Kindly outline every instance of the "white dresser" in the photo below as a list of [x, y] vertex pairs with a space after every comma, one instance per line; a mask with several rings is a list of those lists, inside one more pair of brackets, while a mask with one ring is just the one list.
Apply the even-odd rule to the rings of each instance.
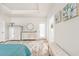
[[22, 34], [22, 40], [29, 39], [37, 39], [38, 37], [38, 35], [36, 31], [29, 32], [27, 31], [23, 31]]

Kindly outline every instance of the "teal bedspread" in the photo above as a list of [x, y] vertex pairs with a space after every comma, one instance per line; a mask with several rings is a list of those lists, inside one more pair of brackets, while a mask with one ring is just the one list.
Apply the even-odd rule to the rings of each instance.
[[0, 56], [30, 56], [31, 54], [30, 50], [24, 45], [20, 44], [0, 44]]

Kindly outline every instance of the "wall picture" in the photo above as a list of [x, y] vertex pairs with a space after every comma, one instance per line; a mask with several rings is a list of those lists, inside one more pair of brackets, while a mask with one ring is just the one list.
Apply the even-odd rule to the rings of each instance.
[[65, 21], [70, 19], [76, 16], [77, 16], [77, 4], [75, 3], [69, 3], [64, 7], [62, 13], [63, 11], [63, 16], [62, 14], [63, 17], [64, 22]]
[[58, 12], [55, 16], [55, 20], [56, 24], [61, 22], [61, 15], [60, 17], [61, 13], [60, 15], [61, 12]]
[[64, 8], [55, 15], [55, 22], [56, 24], [62, 22], [60, 21], [65, 21], [70, 20], [70, 19], [75, 17], [79, 15], [79, 4], [75, 3], [68, 3]]
[[79, 3], [77, 3], [77, 14], [79, 17]]
[[68, 4], [68, 16], [71, 18], [75, 17], [76, 15], [77, 17], [77, 4], [75, 3], [70, 3], [72, 4]]
[[63, 10], [59, 11], [61, 12], [60, 17], [61, 17], [61, 21], [63, 21], [63, 17], [64, 19], [63, 14]]
[[67, 20], [68, 20], [68, 9], [67, 5], [63, 8], [62, 12], [62, 16], [64, 21]]

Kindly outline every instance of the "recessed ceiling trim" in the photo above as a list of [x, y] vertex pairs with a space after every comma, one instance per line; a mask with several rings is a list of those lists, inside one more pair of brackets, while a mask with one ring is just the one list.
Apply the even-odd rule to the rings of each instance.
[[[25, 16], [26, 17], [27, 16], [27, 17], [30, 17], [31, 16], [31, 17], [33, 16], [33, 17], [46, 17], [48, 14], [50, 10], [50, 4], [44, 4], [44, 3], [42, 4], [41, 3], [26, 3], [24, 4], [23, 2], [22, 4], [21, 3], [0, 3], [7, 8], [6, 9], [10, 10], [10, 15], [15, 16], [16, 15], [16, 16]], [[27, 9], [25, 5], [27, 5]], [[5, 5], [8, 4], [8, 5]], [[33, 4], [33, 7], [32, 4]], [[28, 5], [30, 5], [28, 6]], [[18, 6], [16, 7], [16, 6]], [[21, 5], [20, 4], [21, 4]], [[21, 6], [21, 7], [20, 6]], [[18, 7], [18, 8], [17, 8]], [[12, 8], [12, 9], [11, 9]]]
[[11, 10], [11, 14], [32, 14], [39, 13], [39, 11], [37, 10]]

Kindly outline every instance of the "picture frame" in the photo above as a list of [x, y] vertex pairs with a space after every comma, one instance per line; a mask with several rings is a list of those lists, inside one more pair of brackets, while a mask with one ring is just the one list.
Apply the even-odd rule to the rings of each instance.
[[77, 16], [79, 16], [79, 3], [77, 3]]
[[68, 19], [68, 7], [67, 6], [69, 5], [67, 5], [63, 8], [62, 12], [62, 16], [63, 18], [62, 17], [63, 21], [69, 20]]
[[55, 16], [55, 22], [56, 24], [61, 22], [61, 15], [60, 17], [61, 13], [60, 10]]
[[79, 16], [79, 4], [77, 3], [68, 3], [64, 8], [55, 15], [55, 22], [56, 24], [62, 22], [62, 21], [66, 21], [71, 19], [77, 16]]
[[77, 15], [77, 4], [75, 3], [68, 3], [63, 9], [62, 13], [64, 14], [62, 14], [63, 20], [63, 21], [70, 20], [72, 18], [76, 17]]
[[77, 16], [77, 4], [75, 3], [72, 3], [67, 5], [70, 5], [68, 9], [69, 12], [67, 13], [71, 13], [69, 15], [70, 18], [69, 19], [73, 18]]
[[60, 15], [61, 19], [61, 23], [63, 20], [63, 10], [59, 11], [62, 13]]

